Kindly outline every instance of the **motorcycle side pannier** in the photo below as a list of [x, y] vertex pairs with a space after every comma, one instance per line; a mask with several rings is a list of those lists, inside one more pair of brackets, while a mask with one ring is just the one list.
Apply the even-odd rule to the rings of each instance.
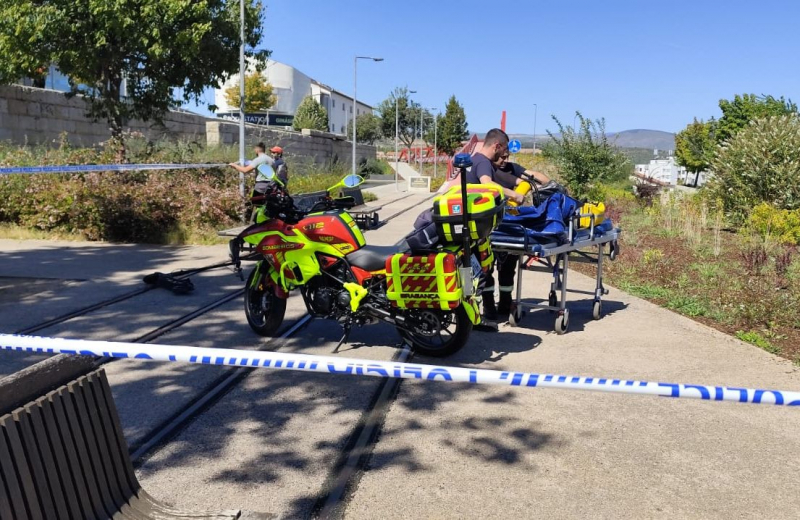
[[[472, 240], [486, 239], [502, 220], [505, 210], [504, 195], [501, 187], [481, 184], [468, 184], [467, 189], [467, 210], [470, 216], [469, 227], [469, 233]], [[433, 199], [433, 218], [440, 241], [446, 244], [459, 244], [463, 238], [463, 206], [461, 190], [460, 186], [455, 186], [443, 194]]]
[[386, 259], [387, 298], [395, 308], [425, 308], [447, 310], [457, 308], [462, 297], [462, 291], [457, 272], [458, 263], [455, 256], [449, 252], [417, 256], [408, 254], [396, 254]]

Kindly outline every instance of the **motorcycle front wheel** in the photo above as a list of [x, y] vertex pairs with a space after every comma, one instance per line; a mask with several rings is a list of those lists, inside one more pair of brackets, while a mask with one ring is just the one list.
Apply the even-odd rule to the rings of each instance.
[[257, 272], [255, 268], [249, 276], [246, 285], [244, 299], [245, 312], [248, 323], [255, 332], [263, 336], [273, 336], [279, 328], [283, 320], [286, 308], [286, 300], [277, 296], [271, 284], [266, 284], [263, 278], [253, 288], [253, 279]]
[[472, 324], [462, 304], [461, 305], [452, 311], [445, 311], [430, 309], [420, 309], [409, 311], [406, 321], [410, 329], [416, 329], [420, 332], [411, 332], [405, 329], [398, 329], [399, 334], [410, 343], [412, 350], [416, 353], [433, 357], [445, 357], [458, 351], [466, 344], [472, 329]]

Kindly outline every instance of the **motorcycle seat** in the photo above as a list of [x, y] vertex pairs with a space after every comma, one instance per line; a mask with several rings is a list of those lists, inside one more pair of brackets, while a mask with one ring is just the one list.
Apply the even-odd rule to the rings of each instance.
[[384, 270], [386, 259], [398, 252], [397, 246], [385, 246], [365, 245], [364, 247], [346, 255], [346, 260], [353, 266], [369, 271], [373, 271]]

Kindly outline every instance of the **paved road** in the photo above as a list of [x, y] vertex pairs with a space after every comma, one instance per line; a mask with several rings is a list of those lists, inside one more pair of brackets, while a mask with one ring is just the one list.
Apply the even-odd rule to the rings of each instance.
[[[403, 381], [368, 467], [346, 505], [346, 517], [407, 517], [472, 518], [548, 515], [560, 518], [796, 518], [800, 500], [792, 485], [799, 479], [800, 415], [788, 408], [538, 389], [515, 389]], [[185, 508], [235, 507], [293, 518], [307, 515], [335, 460], [378, 382], [319, 374], [257, 372], [143, 464], [139, 471], [145, 489], [156, 496]], [[605, 303], [606, 317], [592, 322], [590, 305], [578, 302], [572, 306], [571, 331], [562, 337], [552, 333], [552, 314], [528, 315], [519, 328], [503, 327], [498, 334], [473, 333], [468, 346], [446, 362], [458, 366], [695, 383], [800, 390], [800, 370], [791, 363], [613, 288]], [[127, 254], [112, 253], [114, 246], [27, 243], [1, 243], [0, 275], [41, 276], [46, 270], [59, 280], [50, 291], [26, 296], [24, 312], [0, 301], [2, 329], [19, 328], [9, 317], [24, 323], [37, 321], [60, 307], [80, 306], [98, 295], [84, 280], [96, 277], [105, 290], [129, 290], [140, 275], [166, 266], [189, 267], [188, 260], [207, 255], [197, 266], [224, 255], [224, 249], [127, 248]], [[119, 362], [107, 368], [128, 438], [132, 441], [183, 403], [219, 369]], [[53, 332], [60, 334], [123, 339], [158, 322], [184, 304], [177, 296], [154, 293], [140, 306], [121, 313], [99, 314]], [[239, 302], [233, 302], [158, 340], [165, 343], [253, 348], [262, 342], [248, 331]], [[399, 336], [388, 326], [374, 326], [354, 332], [354, 350], [342, 350], [341, 355], [386, 360], [395, 352]], [[288, 351], [329, 354], [340, 336], [334, 323], [316, 321], [287, 344]], [[413, 210], [368, 236], [369, 243], [392, 244], [411, 226], [417, 212]], [[203, 285], [203, 294], [223, 290], [236, 281], [227, 272], [192, 278]], [[525, 274], [524, 296], [545, 297], [548, 281], [539, 275]], [[570, 278], [577, 288], [591, 289], [593, 280], [573, 273]], [[286, 317], [302, 315], [299, 300], [291, 299]], [[105, 252], [119, 263], [102, 262]], [[419, 202], [409, 197], [396, 205]]]
[[[800, 497], [789, 483], [800, 478], [799, 414], [788, 408], [541, 389], [531, 390], [403, 382], [373, 457], [346, 512], [351, 518], [422, 517], [465, 518], [549, 516], [560, 518], [796, 518], [800, 507]], [[448, 360], [454, 365], [508, 370], [800, 390], [800, 370], [791, 363], [642, 300], [612, 289], [605, 306], [609, 314], [599, 321], [591, 321], [591, 305], [574, 305], [572, 331], [562, 337], [550, 332], [553, 318], [548, 312], [528, 316], [520, 328], [503, 327], [498, 335], [475, 333], [466, 349]], [[547, 279], [530, 275], [525, 281], [524, 295], [546, 297]], [[576, 288], [592, 289], [592, 279], [575, 275]]]

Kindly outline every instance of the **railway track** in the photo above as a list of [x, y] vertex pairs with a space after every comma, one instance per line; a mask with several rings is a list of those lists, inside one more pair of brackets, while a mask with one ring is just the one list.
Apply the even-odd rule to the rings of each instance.
[[[356, 485], [380, 432], [390, 405], [399, 388], [399, 380], [385, 380], [378, 386], [340, 453], [332, 467], [314, 508], [314, 516], [327, 517], [341, 516], [345, 509], [348, 493]], [[248, 377], [255, 370], [246, 368], [231, 368], [226, 370], [203, 388], [175, 412], [129, 446], [135, 468], [139, 466], [158, 449], [185, 429], [197, 418]], [[151, 342], [224, 305], [242, 296], [245, 290], [239, 289], [228, 293], [190, 312], [168, 322], [132, 340], [135, 344]], [[27, 328], [19, 330], [18, 334], [32, 334], [139, 296], [152, 290], [154, 286], [147, 286], [76, 310]], [[287, 323], [279, 336], [260, 346], [260, 349], [279, 350], [294, 336], [314, 320], [310, 315], [304, 314], [299, 318]], [[176, 279], [184, 279], [201, 272], [230, 265], [229, 261], [175, 273]], [[431, 198], [427, 198], [414, 205], [403, 208], [383, 220], [381, 226], [418, 207]], [[411, 356], [411, 350], [405, 345], [394, 355], [393, 360], [407, 361]], [[97, 366], [112, 362], [112, 358], [101, 358], [96, 361]], [[397, 202], [411, 196], [407, 195], [391, 202]]]
[[[206, 410], [248, 376], [254, 369], [236, 368], [229, 370], [204, 388], [201, 393], [131, 447], [132, 459], [135, 465], [145, 459], [149, 453], [179, 433], [189, 425], [193, 419]], [[199, 309], [141, 337], [141, 342], [151, 341], [204, 314], [244, 293], [242, 289], [206, 306], [203, 312]], [[262, 349], [278, 350], [295, 334], [311, 322], [313, 318], [306, 313], [286, 328], [278, 337], [264, 345]], [[383, 225], [413, 209], [431, 198], [426, 198], [418, 204], [404, 208], [383, 220]], [[365, 233], [372, 231], [366, 229]]]
[[[88, 305], [34, 325], [17, 330], [14, 334], [27, 335], [34, 334], [53, 326], [58, 325], [94, 312], [131, 299], [156, 289], [157, 285], [145, 285], [145, 286], [99, 302]], [[184, 280], [196, 274], [215, 269], [231, 266], [232, 262], [226, 261], [195, 268], [177, 271], [170, 273], [176, 280]], [[417, 206], [410, 206], [381, 221], [381, 226]], [[393, 200], [387, 204], [395, 203], [411, 197], [412, 193]]]

